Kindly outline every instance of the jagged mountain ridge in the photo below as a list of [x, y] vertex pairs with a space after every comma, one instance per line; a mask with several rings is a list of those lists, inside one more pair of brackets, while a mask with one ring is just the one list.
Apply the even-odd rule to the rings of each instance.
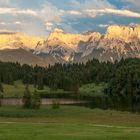
[[[32, 57], [37, 56], [37, 58], [41, 59], [42, 62], [39, 64], [46, 63], [43, 65], [49, 64], [71, 62], [85, 62], [91, 59], [95, 58], [100, 60], [101, 61], [111, 61], [120, 60], [123, 56], [123, 58], [132, 57], [140, 57], [140, 25], [131, 26], [114, 25], [110, 26], [109, 26], [105, 34], [101, 34], [98, 32], [91, 31], [81, 34], [75, 34], [67, 33], [61, 29], [54, 29], [50, 34], [47, 39], [36, 37], [27, 36], [19, 33], [1, 33], [0, 36], [0, 51], [7, 49], [17, 49], [16, 52], [20, 47], [28, 52], [32, 53]], [[38, 61], [36, 61], [36, 62], [32, 64], [38, 64]], [[35, 58], [31, 60], [35, 61]], [[18, 55], [17, 59], [20, 56]], [[25, 55], [25, 51], [24, 54], [22, 55]], [[42, 60], [43, 57], [43, 62]]]
[[140, 25], [131, 26], [114, 25], [110, 26], [109, 26], [105, 34], [101, 34], [97, 32], [90, 32], [92, 31], [82, 34], [73, 34], [65, 33], [63, 30], [59, 29], [55, 29], [44, 43], [38, 45], [36, 50], [35, 51], [36, 54], [41, 55], [39, 54], [44, 53], [48, 56], [49, 55], [55, 58], [56, 61], [61, 60], [65, 62], [65, 61], [80, 62], [85, 62], [90, 59], [96, 58], [100, 60], [101, 61], [111, 61], [120, 60], [123, 56], [124, 58], [131, 57], [139, 57], [140, 55]]
[[[97, 32], [89, 32], [82, 34], [72, 34], [64, 32], [62, 29], [55, 29], [50, 35], [45, 42], [41, 44], [41, 43], [37, 45], [37, 46], [34, 53], [39, 55], [43, 53], [50, 55], [54, 57], [56, 61], [61, 60], [61, 62], [66, 62], [73, 61], [75, 53], [78, 52], [84, 51], [85, 49], [86, 48], [82, 48], [82, 43], [87, 42], [91, 37], [95, 38], [92, 40], [97, 41], [101, 36], [101, 34]], [[81, 47], [79, 46], [81, 43]]]

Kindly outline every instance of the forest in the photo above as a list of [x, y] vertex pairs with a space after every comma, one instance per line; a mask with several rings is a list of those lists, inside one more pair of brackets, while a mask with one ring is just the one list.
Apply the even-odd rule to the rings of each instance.
[[130, 108], [131, 111], [140, 111], [140, 59], [136, 58], [130, 58], [126, 59], [122, 59], [113, 63], [109, 62], [100, 62], [95, 59], [89, 61], [85, 64], [81, 63], [65, 64], [56, 64], [53, 66], [44, 67], [40, 67], [36, 65], [35, 67], [24, 64], [23, 66], [18, 63], [0, 62], [0, 91], [3, 92], [2, 84], [6, 84], [13, 85], [14, 81], [21, 80], [25, 85], [32, 84], [38, 89], [42, 89], [46, 86], [53, 90], [58, 89], [63, 89], [64, 91], [68, 91], [79, 94], [79, 88], [83, 85], [93, 83], [99, 84], [102, 83], [107, 83], [107, 87], [104, 90], [104, 96], [102, 101], [106, 102], [105, 103], [107, 108], [111, 107], [116, 109], [119, 108]]

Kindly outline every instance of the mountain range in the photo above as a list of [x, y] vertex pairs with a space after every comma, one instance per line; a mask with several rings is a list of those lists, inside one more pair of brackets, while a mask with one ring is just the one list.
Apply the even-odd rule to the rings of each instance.
[[46, 39], [41, 37], [35, 36], [31, 36], [20, 33], [10, 32], [0, 32], [0, 60], [3, 61], [18, 62], [22, 64], [36, 65], [37, 64], [41, 66], [47, 66], [50, 64], [52, 65], [56, 63], [61, 63], [86, 62], [94, 58], [98, 59], [100, 61], [110, 61], [114, 62], [116, 60], [120, 60], [123, 56], [123, 58], [134, 57], [140, 57], [140, 25], [128, 26], [116, 25], [112, 25], [107, 28], [107, 31], [103, 34], [93, 31], [89, 31], [81, 34], [77, 34], [67, 33], [63, 30], [58, 28], [54, 29]]

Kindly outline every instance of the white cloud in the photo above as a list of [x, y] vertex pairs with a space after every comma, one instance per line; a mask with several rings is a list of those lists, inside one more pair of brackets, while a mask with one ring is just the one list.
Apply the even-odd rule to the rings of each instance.
[[15, 21], [14, 24], [20, 25], [23, 24], [19, 21]]
[[111, 14], [130, 17], [135, 17], [140, 18], [140, 14], [139, 12], [135, 12], [131, 11], [132, 8], [133, 10], [135, 6], [136, 9], [136, 7], [140, 7], [140, 0], [122, 0], [123, 2], [127, 2], [131, 3], [131, 8], [125, 9], [116, 9], [118, 8], [108, 2], [107, 0], [88, 0], [82, 3], [81, 3], [77, 0], [73, 0], [71, 3], [71, 7], [72, 7], [78, 10], [76, 11], [78, 12], [82, 15], [85, 16], [89, 16], [94, 18], [94, 17], [107, 14]]
[[33, 10], [27, 9], [23, 10], [18, 8], [7, 8], [3, 7], [5, 8], [0, 8], [0, 14], [8, 14], [15, 15], [20, 14], [34, 16], [38, 16], [37, 12]]
[[127, 2], [129, 4], [124, 8], [128, 8], [126, 9], [130, 10], [137, 12], [140, 12], [140, 0], [122, 0], [123, 2]]
[[[62, 27], [69, 31], [77, 32], [74, 29], [74, 24], [78, 24], [80, 24], [81, 23], [76, 23], [77, 21], [77, 17], [80, 18], [88, 17], [89, 18], [93, 18], [97, 16], [103, 15], [107, 15], [111, 14], [116, 15], [129, 17], [133, 17], [140, 18], [140, 12], [139, 14], [140, 8], [140, 0], [119, 0], [128, 3], [128, 5], [122, 9], [119, 9], [113, 5], [107, 0], [86, 0], [82, 3], [78, 0], [71, 0], [71, 1], [69, 5], [69, 10], [60, 9], [56, 6], [51, 3], [51, 0], [44, 0], [45, 2], [44, 4], [42, 1], [42, 6], [39, 7], [41, 8], [36, 9], [24, 8], [11, 2], [11, 0], [0, 0], [0, 13], [1, 17], [3, 17], [7, 15], [10, 16], [11, 14], [11, 17], [7, 19], [7, 22], [3, 22], [5, 21], [4, 19], [6, 18], [1, 19], [0, 23], [1, 27], [8, 27], [12, 29], [17, 29], [16, 28], [22, 31], [29, 32], [36, 32], [34, 33], [40, 32], [44, 29], [45, 30], [50, 31], [54, 28], [58, 26], [58, 27]], [[98, 25], [99, 27], [104, 28], [109, 26], [103, 23]], [[104, 22], [109, 24], [113, 24], [114, 23]], [[69, 19], [73, 19], [73, 20], [69, 20]], [[74, 23], [74, 19], [75, 19], [75, 23]]]
[[0, 22], [0, 25], [6, 25], [6, 23], [4, 22]]
[[56, 8], [55, 6], [48, 2], [44, 3], [46, 4], [43, 4], [42, 8], [39, 12], [38, 10], [38, 16], [43, 20], [45, 20], [45, 22], [61, 22], [61, 11]]
[[72, 10], [67, 12], [67, 13], [71, 15], [75, 15], [78, 16], [83, 14], [79, 11]]
[[15, 25], [13, 24], [17, 25], [21, 25], [23, 23], [19, 21], [10, 22], [6, 22], [2, 21], [1, 23], [0, 21], [0, 25]]
[[92, 17], [94, 17], [98, 15], [111, 14], [119, 15], [122, 16], [133, 17], [140, 18], [140, 13], [134, 12], [127, 10], [125, 10], [121, 9], [123, 10], [115, 9], [111, 9], [105, 8], [107, 9], [97, 9], [99, 10], [95, 9], [97, 10], [94, 9], [90, 10], [92, 9], [88, 10], [85, 10], [85, 13]]
[[77, 0], [73, 0], [71, 3], [71, 6], [76, 9], [80, 10], [93, 9], [98, 9], [109, 8], [113, 8], [115, 7], [106, 0], [86, 0], [85, 2], [81, 2]]
[[52, 30], [52, 29], [54, 25], [52, 22], [46, 22], [45, 26], [46, 24], [46, 28], [48, 31]]
[[105, 28], [109, 26], [108, 24], [99, 24], [98, 26], [102, 28]]
[[10, 0], [0, 0], [0, 7], [5, 6], [9, 6], [11, 4]]

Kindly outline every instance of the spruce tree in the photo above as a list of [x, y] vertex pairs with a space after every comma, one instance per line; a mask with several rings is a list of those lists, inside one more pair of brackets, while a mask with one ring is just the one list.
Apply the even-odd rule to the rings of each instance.
[[43, 78], [43, 74], [39, 73], [38, 73], [37, 77], [38, 89], [39, 90], [43, 90], [44, 88]]
[[41, 99], [39, 93], [38, 94], [37, 90], [35, 90], [32, 98], [32, 108], [37, 109], [39, 109], [41, 104]]
[[1, 82], [1, 78], [0, 81], [0, 106], [2, 106], [3, 93], [3, 87]]

